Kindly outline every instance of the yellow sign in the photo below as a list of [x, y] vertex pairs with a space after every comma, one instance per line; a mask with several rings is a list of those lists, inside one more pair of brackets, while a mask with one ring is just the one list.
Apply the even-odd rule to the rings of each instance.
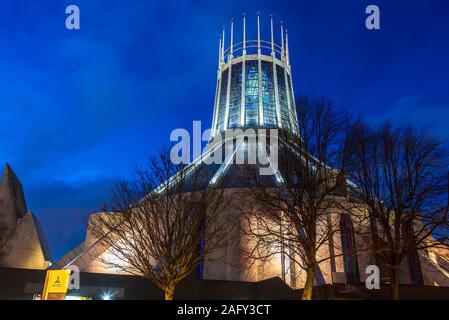
[[47, 272], [42, 296], [42, 300], [64, 300], [66, 295], [70, 278], [71, 270], [49, 270]]

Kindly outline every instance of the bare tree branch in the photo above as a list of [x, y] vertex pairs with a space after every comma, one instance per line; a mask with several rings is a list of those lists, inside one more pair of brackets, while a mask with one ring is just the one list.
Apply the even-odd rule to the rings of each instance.
[[277, 254], [285, 255], [308, 273], [302, 299], [311, 299], [315, 273], [319, 263], [329, 259], [327, 246], [339, 228], [338, 210], [341, 205], [341, 198], [345, 199], [344, 187], [341, 183], [344, 173], [337, 169], [342, 167], [345, 129], [348, 119], [346, 115], [336, 109], [332, 101], [325, 98], [313, 100], [305, 96], [299, 100], [297, 104], [299, 136], [283, 130], [280, 135], [279, 148], [279, 173], [282, 179], [276, 186], [268, 183], [264, 177], [258, 175], [256, 166], [246, 166], [245, 179], [251, 181], [253, 186], [241, 194], [243, 205], [239, 209], [246, 222], [241, 229], [254, 243], [254, 249], [245, 253], [249, 258], [260, 260], [267, 260]]
[[164, 291], [166, 299], [172, 299], [175, 287], [213, 252], [225, 246], [230, 223], [226, 223], [225, 213], [228, 203], [220, 186], [212, 188], [208, 185], [204, 186], [204, 176], [200, 166], [196, 168], [176, 166], [170, 161], [168, 149], [161, 151], [158, 157], [151, 158], [148, 170], [137, 170], [134, 179], [130, 182], [124, 182], [118, 185], [113, 194], [113, 202], [102, 209], [104, 213], [93, 216], [89, 222], [89, 228], [115, 258], [103, 262], [106, 266], [116, 268], [125, 272], [145, 277]]
[[448, 243], [448, 182], [447, 177], [449, 157], [442, 143], [423, 132], [419, 132], [410, 126], [395, 128], [387, 122], [374, 130], [361, 121], [354, 123], [347, 145], [347, 177], [356, 185], [351, 195], [355, 211], [359, 213], [358, 222], [369, 221], [371, 228], [359, 228], [358, 232], [365, 233], [366, 242], [374, 244], [372, 250], [376, 256], [389, 271], [393, 298], [398, 299], [399, 269], [402, 261], [421, 250], [432, 247], [445, 247]]

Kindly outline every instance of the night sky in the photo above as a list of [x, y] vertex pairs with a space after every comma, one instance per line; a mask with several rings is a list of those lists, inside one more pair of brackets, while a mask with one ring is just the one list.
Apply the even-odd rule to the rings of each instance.
[[[203, 120], [203, 130], [211, 125], [218, 55], [219, 36], [222, 26], [226, 24], [228, 41], [230, 17], [235, 17], [235, 34], [241, 35], [241, 12], [247, 12], [248, 39], [256, 37], [256, 12], [261, 11], [262, 37], [269, 41], [269, 15], [273, 14], [276, 23], [282, 18], [288, 28], [295, 94], [328, 95], [342, 108], [373, 123], [387, 119], [431, 129], [438, 137], [449, 138], [449, 0], [392, 1], [323, 0], [283, 1], [145, 1], [139, 0], [115, 1], [73, 0], [69, 1], [3, 0], [0, 4], [0, 165], [8, 161], [23, 183], [29, 207], [43, 223], [55, 260], [84, 240], [86, 218], [109, 198], [109, 192], [118, 180], [129, 177], [136, 165], [140, 165], [163, 144], [168, 143], [170, 132], [177, 127], [191, 130], [193, 120]], [[370, 4], [379, 5], [381, 13], [381, 31], [368, 31], [365, 27], [365, 8]], [[78, 5], [81, 12], [81, 30], [66, 30], [65, 25], [65, 7], [70, 4]]]

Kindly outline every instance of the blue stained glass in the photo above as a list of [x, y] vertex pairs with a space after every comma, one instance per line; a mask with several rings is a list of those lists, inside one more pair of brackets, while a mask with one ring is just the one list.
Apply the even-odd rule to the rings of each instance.
[[231, 77], [230, 99], [229, 122], [229, 128], [235, 128], [240, 126], [241, 110], [241, 96], [242, 92], [241, 88], [242, 82], [242, 62], [232, 66]]
[[267, 126], [276, 126], [277, 120], [276, 120], [275, 97], [274, 87], [273, 68], [273, 64], [269, 62], [262, 61], [262, 96], [263, 109], [264, 123]]
[[246, 71], [245, 80], [245, 104], [246, 122], [245, 122], [247, 126], [258, 125], [259, 121], [259, 114], [258, 110], [259, 102], [259, 90], [258, 61], [247, 61], [245, 67], [245, 73]]
[[276, 70], [278, 85], [279, 102], [280, 108], [281, 122], [283, 127], [289, 127], [290, 120], [288, 106], [287, 94], [287, 90], [285, 80], [285, 76], [283, 67], [277, 66], [276, 65]]
[[[424, 285], [424, 282], [418, 254], [419, 253], [415, 250], [408, 253], [407, 256], [408, 263], [410, 276], [412, 283], [416, 285]], [[404, 235], [405, 233], [408, 237], [409, 236], [413, 235], [413, 226], [411, 221], [407, 221], [404, 225]]]
[[358, 265], [357, 260], [355, 244], [351, 219], [348, 214], [342, 214], [341, 216], [340, 223], [341, 237], [343, 253], [343, 258], [345, 267], [346, 279], [347, 283], [356, 285], [359, 281]]
[[218, 118], [217, 127], [218, 131], [220, 131], [224, 129], [224, 123], [226, 104], [227, 89], [228, 77], [228, 70], [226, 70], [222, 73], [221, 84], [220, 92], [219, 105]]

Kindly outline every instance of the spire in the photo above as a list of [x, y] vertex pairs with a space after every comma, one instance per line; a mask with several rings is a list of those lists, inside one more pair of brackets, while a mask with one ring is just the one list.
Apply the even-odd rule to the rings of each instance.
[[233, 45], [234, 47], [233, 40], [233, 28], [234, 30], [233, 22], [233, 18], [231, 18], [231, 37], [230, 52], [230, 57], [232, 60], [233, 56]]
[[221, 54], [221, 62], [224, 63], [224, 59], [225, 59], [224, 55], [225, 49], [224, 50], [225, 42], [225, 29], [223, 25], [222, 35], [222, 39]]
[[222, 38], [220, 33], [219, 46], [219, 56], [218, 65], [218, 69], [222, 68], [221, 67], [222, 55], [221, 57], [222, 51]]
[[[14, 174], [14, 173], [8, 162], [6, 162], [3, 170], [3, 181], [6, 181], [8, 176], [12, 173]], [[1, 179], [0, 181], [1, 183]]]
[[258, 43], [258, 53], [260, 56], [261, 52], [261, 47], [260, 30], [260, 14], [258, 11], [257, 16], [257, 27], [258, 41], [257, 39]]
[[281, 60], [284, 61], [284, 34], [283, 27], [283, 23], [281, 20]]
[[287, 66], [290, 66], [289, 56], [289, 52], [288, 37], [288, 32], [286, 28], [286, 60]]
[[271, 54], [274, 58], [275, 55], [274, 44], [274, 40], [273, 23], [273, 15], [270, 15], [270, 19], [271, 35]]
[[8, 162], [6, 162], [4, 167], [3, 174], [3, 178], [1, 182], [0, 186], [6, 187], [11, 197], [17, 216], [21, 218], [26, 214], [27, 210], [22, 184], [10, 166]]
[[12, 170], [8, 162], [5, 162], [5, 164], [4, 169], [7, 170]]
[[243, 13], [243, 55], [246, 55], [246, 13]]

